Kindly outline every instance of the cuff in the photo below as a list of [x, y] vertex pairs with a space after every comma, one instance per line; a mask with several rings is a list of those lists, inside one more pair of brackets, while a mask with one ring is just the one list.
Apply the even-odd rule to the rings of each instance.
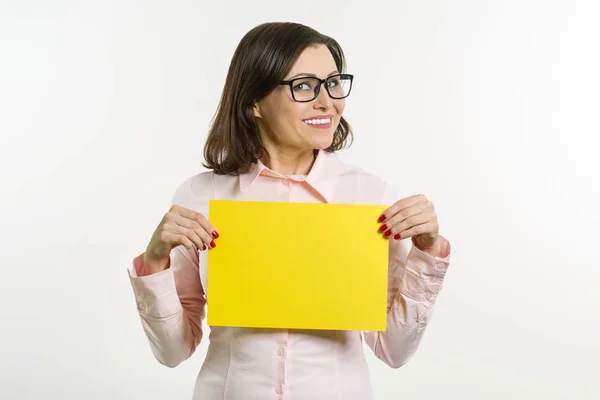
[[135, 296], [137, 308], [140, 313], [152, 317], [161, 318], [171, 316], [183, 310], [177, 294], [175, 280], [173, 270], [169, 268], [157, 273], [149, 275], [144, 275], [143, 262], [143, 255], [140, 255], [134, 259], [132, 269], [128, 271], [130, 280]]
[[422, 251], [413, 245], [407, 258], [406, 270], [402, 280], [400, 291], [407, 296], [418, 301], [433, 303], [441, 290], [443, 281], [449, 265], [450, 253], [448, 243], [448, 250], [445, 257], [439, 257], [433, 256]]
[[[451, 251], [450, 244], [447, 239], [440, 235], [439, 237], [438, 244], [434, 250], [430, 251], [425, 251], [426, 253], [435, 257], [444, 258], [448, 257]], [[411, 239], [413, 246], [418, 248], [415, 241], [413, 236]]]

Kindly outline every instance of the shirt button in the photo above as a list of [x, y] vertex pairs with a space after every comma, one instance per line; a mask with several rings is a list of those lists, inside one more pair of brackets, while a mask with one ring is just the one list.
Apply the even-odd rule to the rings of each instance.
[[291, 181], [287, 179], [286, 179], [282, 182], [285, 186], [289, 186], [291, 185]]
[[277, 353], [279, 356], [283, 356], [284, 354], [284, 350], [283, 348], [279, 348], [277, 352]]
[[278, 394], [282, 394], [283, 392], [283, 390], [281, 386], [278, 386], [275, 391]]
[[433, 294], [431, 292], [427, 292], [425, 295], [425, 297], [429, 300], [432, 298]]

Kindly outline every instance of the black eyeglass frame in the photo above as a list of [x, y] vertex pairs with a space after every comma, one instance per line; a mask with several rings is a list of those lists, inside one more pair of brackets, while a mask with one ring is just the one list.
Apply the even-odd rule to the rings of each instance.
[[[288, 85], [290, 89], [291, 94], [294, 101], [303, 103], [310, 102], [314, 100], [319, 96], [321, 87], [323, 84], [334, 78], [338, 77], [344, 79], [349, 79], [350, 83], [349, 89], [347, 93], [342, 97], [336, 97], [331, 94], [327, 85], [325, 87], [328, 94], [330, 98], [335, 99], [343, 99], [349, 96], [352, 89], [353, 83], [354, 75], [350, 74], [336, 74], [323, 79], [313, 76], [307, 76], [299, 77], [289, 80], [280, 81], [280, 85]], [[294, 82], [308, 78], [318, 80], [319, 84], [315, 86], [314, 91], [314, 97], [309, 100], [297, 100], [294, 93]]]

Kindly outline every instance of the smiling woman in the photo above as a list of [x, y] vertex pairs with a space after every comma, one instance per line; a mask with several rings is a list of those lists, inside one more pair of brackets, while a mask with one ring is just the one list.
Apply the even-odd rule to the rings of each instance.
[[[341, 46], [333, 39], [305, 26], [297, 24], [263, 24], [250, 31], [241, 41], [233, 57], [217, 113], [205, 146], [206, 166], [219, 174], [244, 173], [259, 159], [267, 157], [275, 162], [285, 154], [299, 150], [303, 152], [303, 159], [312, 161], [314, 150], [336, 151], [347, 145], [351, 130], [350, 126], [342, 116], [346, 98], [350, 93], [353, 76], [344, 73], [346, 63]], [[323, 84], [327, 90], [320, 90]]]
[[[434, 204], [421, 194], [397, 200], [386, 182], [360, 168], [344, 163], [335, 153], [349, 143], [352, 134], [350, 126], [343, 116], [346, 98], [350, 94], [354, 77], [346, 72], [343, 51], [335, 40], [303, 25], [292, 23], [267, 23], [252, 29], [241, 41], [233, 57], [219, 106], [205, 146], [206, 167], [211, 170], [193, 175], [180, 185], [173, 199], [173, 204], [156, 229], [145, 251], [134, 259], [130, 276], [143, 326], [154, 354], [161, 363], [173, 367], [191, 356], [204, 336], [202, 328], [207, 300], [207, 251], [217, 246], [220, 235], [208, 218], [208, 202], [212, 199], [295, 202], [365, 204], [384, 204], [388, 206], [381, 215], [374, 216], [382, 236], [389, 241], [386, 331], [347, 331], [272, 329], [212, 326], [208, 351], [196, 383], [194, 399], [212, 400], [315, 399], [372, 399], [372, 392], [363, 347], [363, 340], [378, 358], [391, 367], [399, 368], [413, 356], [429, 321], [449, 263], [450, 243], [440, 235]], [[371, 265], [364, 265], [367, 280]], [[356, 235], [369, 234], [357, 230]]]

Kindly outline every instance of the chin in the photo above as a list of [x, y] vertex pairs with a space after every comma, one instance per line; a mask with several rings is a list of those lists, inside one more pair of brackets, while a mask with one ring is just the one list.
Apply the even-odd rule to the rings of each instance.
[[312, 138], [312, 140], [313, 148], [317, 150], [322, 150], [326, 149], [330, 147], [333, 141], [334, 135], [332, 134], [330, 135], [323, 135], [323, 137], [316, 138]]
[[334, 138], [335, 128], [333, 127], [326, 129], [319, 129], [307, 127], [303, 127], [298, 132], [302, 138], [301, 140], [307, 144], [313, 149], [318, 150], [322, 150], [326, 149], [330, 147], [332, 143]]

